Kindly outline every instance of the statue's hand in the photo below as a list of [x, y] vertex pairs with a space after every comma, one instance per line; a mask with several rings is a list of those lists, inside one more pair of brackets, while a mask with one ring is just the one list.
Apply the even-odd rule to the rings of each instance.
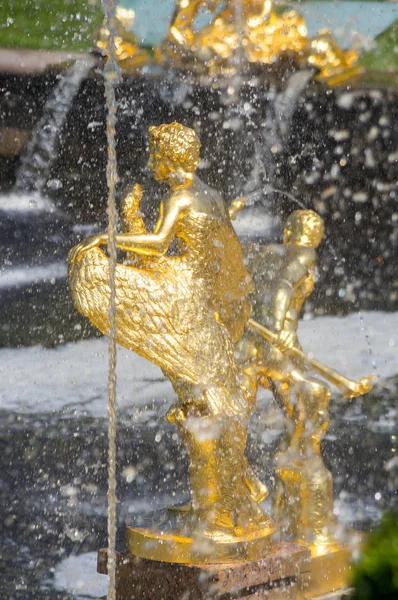
[[78, 261], [81, 257], [83, 253], [90, 249], [100, 245], [103, 240], [101, 235], [94, 235], [87, 238], [75, 246], [71, 249], [68, 255], [68, 262], [71, 264]]
[[284, 352], [296, 346], [297, 342], [297, 337], [296, 333], [293, 333], [288, 331], [282, 330], [279, 334], [278, 338], [278, 342], [274, 345], [282, 352]]
[[228, 211], [229, 211], [229, 215], [231, 220], [235, 220], [236, 219], [236, 215], [245, 207], [245, 199], [244, 197], [240, 197], [233, 200], [230, 205]]

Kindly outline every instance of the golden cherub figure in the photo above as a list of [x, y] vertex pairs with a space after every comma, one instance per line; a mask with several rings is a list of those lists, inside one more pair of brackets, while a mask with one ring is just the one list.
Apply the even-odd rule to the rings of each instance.
[[[191, 497], [190, 511], [175, 511], [176, 524], [171, 528], [128, 528], [128, 547], [133, 554], [173, 562], [215, 562], [259, 557], [269, 545], [274, 527], [271, 520], [258, 505], [262, 486], [249, 471], [245, 455], [248, 422], [253, 406], [240, 385], [234, 345], [240, 338], [250, 313], [250, 306], [247, 297], [254, 287], [244, 264], [242, 251], [223, 200], [217, 192], [203, 183], [195, 174], [199, 159], [200, 142], [194, 131], [177, 123], [149, 128], [150, 167], [156, 180], [164, 182], [171, 188], [161, 201], [159, 218], [153, 234], [147, 231], [138, 208], [143, 191], [136, 185], [124, 201], [122, 210], [124, 233], [116, 235], [117, 247], [127, 253], [125, 264], [116, 264], [116, 342], [157, 364], [170, 380], [179, 400], [169, 411], [168, 420], [176, 424], [189, 456]], [[109, 281], [109, 259], [100, 246], [108, 242], [107, 234], [99, 234], [89, 238], [72, 249], [69, 256], [69, 283], [75, 307], [105, 334], [109, 331], [108, 310], [110, 294]], [[177, 245], [177, 254], [172, 256], [166, 253], [174, 240]]]
[[313, 290], [317, 259], [316, 250], [324, 235], [323, 219], [312, 210], [297, 210], [287, 218], [282, 245], [256, 246], [248, 250], [246, 263], [255, 283], [255, 292], [253, 296], [253, 318], [247, 322], [254, 333], [247, 333], [242, 341], [238, 344], [243, 381], [248, 393], [255, 397], [259, 384], [269, 388], [283, 408], [288, 421], [288, 428], [283, 446], [275, 458], [274, 469], [277, 479], [277, 488], [274, 497], [274, 516], [290, 537], [310, 546], [313, 556], [338, 551], [340, 547], [335, 538], [336, 521], [333, 512], [333, 486], [332, 475], [324, 465], [321, 455], [321, 440], [327, 429], [329, 420], [328, 408], [331, 395], [330, 387], [324, 381], [313, 376], [314, 370], [339, 388], [348, 398], [367, 393], [372, 387], [372, 378], [364, 378], [357, 382], [350, 381], [303, 353], [297, 335], [298, 321], [303, 304]]

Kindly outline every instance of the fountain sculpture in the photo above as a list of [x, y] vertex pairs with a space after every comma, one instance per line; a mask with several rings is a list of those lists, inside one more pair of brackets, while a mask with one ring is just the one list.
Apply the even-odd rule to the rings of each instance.
[[[394, 309], [398, 298], [389, 258], [395, 250], [394, 203], [396, 197], [397, 163], [395, 157], [396, 135], [393, 116], [396, 103], [396, 93], [389, 83], [382, 91], [372, 84], [375, 73], [366, 73], [354, 50], [341, 49], [323, 29], [313, 37], [306, 36], [302, 18], [272, 7], [269, 3], [244, 2], [246, 19], [238, 29], [242, 43], [233, 48], [234, 37], [224, 36], [225, 44], [230, 39], [226, 58], [215, 52], [218, 27], [232, 27], [236, 3], [228, 3], [225, 15], [220, 4], [211, 5], [210, 23], [204, 28], [198, 20], [208, 5], [191, 2], [184, 7], [178, 4], [166, 38], [150, 51], [141, 46], [127, 27], [133, 12], [118, 11], [112, 21], [115, 25], [115, 56], [122, 73], [118, 83], [118, 170], [124, 182], [130, 183], [132, 164], [136, 165], [136, 173], [150, 189], [143, 158], [148, 125], [176, 120], [193, 127], [200, 136], [206, 155], [199, 168], [205, 180], [218, 189], [227, 200], [262, 189], [260, 201], [268, 212], [278, 213], [284, 220], [296, 206], [289, 201], [287, 193], [321, 214], [325, 218], [327, 243], [320, 249], [322, 264], [317, 292], [310, 301], [317, 311], [349, 311], [355, 301], [365, 309], [378, 310], [387, 302]], [[62, 205], [66, 196], [79, 217], [93, 223], [105, 212], [104, 151], [99, 140], [105, 138], [103, 108], [97, 98], [102, 95], [102, 79], [92, 75], [84, 85], [78, 99], [78, 106], [71, 116], [64, 146], [54, 170], [62, 185], [50, 193]], [[255, 48], [263, 53], [261, 60], [251, 56], [248, 39], [254, 31], [268, 26], [269, 32]], [[109, 26], [99, 35], [98, 46], [101, 52], [108, 52]], [[356, 235], [357, 229], [365, 227], [370, 238], [381, 241], [369, 248], [365, 236]], [[87, 146], [89, 170], [76, 151], [82, 145]], [[211, 56], [204, 52], [204, 37], [212, 42]], [[338, 252], [329, 252], [334, 239], [338, 237]], [[292, 37], [292, 47], [281, 48], [281, 43]], [[181, 45], [171, 45], [177, 30]], [[270, 25], [276, 19], [282, 29]], [[184, 11], [189, 9], [192, 14], [189, 20]], [[287, 14], [292, 28], [287, 27]]]
[[336, 539], [337, 522], [333, 510], [334, 500], [332, 475], [324, 465], [321, 454], [321, 441], [328, 428], [331, 391], [328, 385], [313, 376], [313, 370], [335, 386], [347, 397], [351, 398], [366, 394], [372, 387], [372, 378], [364, 378], [355, 383], [309, 357], [302, 350], [297, 335], [298, 321], [304, 302], [312, 292], [316, 273], [316, 249], [324, 235], [323, 219], [312, 210], [297, 210], [286, 221], [282, 245], [251, 244], [246, 247], [247, 264], [255, 285], [255, 291], [252, 297], [253, 317], [248, 323], [252, 331], [247, 331], [239, 343], [239, 362], [243, 371], [245, 389], [255, 397], [259, 384], [269, 388], [287, 416], [289, 425], [281, 448], [274, 458], [274, 471], [277, 481], [273, 499], [275, 520], [289, 537], [310, 548], [312, 560], [312, 575], [309, 579], [307, 593], [311, 590], [316, 593], [326, 592], [343, 586], [347, 579], [347, 570], [350, 561], [349, 552]]
[[[246, 69], [248, 65], [271, 65], [279, 60], [290, 60], [299, 67], [314, 67], [319, 73], [319, 78], [333, 85], [360, 74], [364, 70], [357, 64], [358, 54], [353, 50], [342, 50], [327, 29], [323, 29], [315, 38], [308, 38], [304, 17], [292, 9], [278, 14], [273, 8], [271, 0], [244, 0], [241, 4], [232, 0], [225, 4], [219, 1], [207, 2], [200, 0], [180, 0], [176, 5], [166, 38], [154, 50], [153, 59], [147, 50], [141, 47], [131, 29], [134, 21], [134, 11], [118, 7], [110, 25], [115, 31], [115, 54], [121, 68], [126, 72], [138, 69], [152, 63], [185, 69], [198, 74], [221, 75], [232, 75]], [[105, 26], [100, 29], [96, 43], [97, 48], [104, 53], [108, 52], [109, 27]], [[209, 24], [198, 29], [195, 21], [201, 13], [211, 14], [213, 18]]]
[[[312, 564], [309, 589], [315, 593], [343, 586], [346, 552], [334, 537], [332, 480], [320, 457], [320, 442], [328, 422], [329, 387], [311, 377], [296, 336], [298, 314], [305, 298], [311, 293], [316, 259], [315, 249], [323, 235], [323, 220], [311, 211], [297, 211], [287, 221], [283, 246], [263, 249], [266, 255], [253, 252], [255, 290], [230, 220], [243, 207], [244, 199], [234, 200], [228, 213], [223, 199], [196, 176], [200, 143], [194, 131], [177, 123], [149, 128], [150, 166], [156, 180], [166, 182], [170, 188], [160, 204], [159, 219], [153, 233], [147, 231], [138, 207], [144, 191], [136, 184], [123, 203], [124, 233], [115, 235], [116, 247], [125, 253], [125, 263], [117, 263], [115, 273], [116, 341], [158, 365], [170, 380], [179, 400], [166, 414], [169, 421], [176, 424], [190, 460], [191, 505], [171, 508], [165, 513], [150, 515], [146, 526], [127, 526], [127, 546], [130, 554], [155, 561], [157, 566], [163, 563], [208, 566], [240, 562], [251, 567], [277, 547], [275, 531], [282, 522], [285, 535], [311, 548], [313, 562], [320, 556], [322, 562]], [[257, 382], [266, 380], [281, 401], [293, 428], [286, 447], [276, 456], [275, 471], [281, 486], [275, 497], [276, 526], [257, 504], [264, 498], [264, 485], [255, 478], [245, 457], [248, 419], [254, 408]], [[109, 244], [108, 234], [95, 234], [74, 247], [69, 254], [69, 282], [75, 306], [105, 335], [110, 332], [109, 307], [111, 293], [109, 259], [99, 246]], [[352, 383], [318, 363], [318, 371], [352, 397], [371, 390], [371, 378]], [[244, 333], [245, 326], [273, 341], [267, 345]], [[261, 323], [250, 318], [249, 295], [254, 292], [254, 315]], [[174, 255], [167, 254], [173, 240], [178, 244]], [[266, 573], [262, 573], [259, 583], [267, 584]], [[236, 343], [240, 349], [236, 362]]]
[[[354, 297], [355, 284], [371, 308], [387, 296], [392, 307], [397, 300], [395, 280], [385, 288], [378, 272], [391, 273], [390, 259], [397, 240], [382, 201], [395, 197], [394, 169], [398, 163], [389, 119], [396, 92], [350, 88], [367, 76], [356, 51], [341, 48], [326, 29], [309, 38], [302, 15], [273, 5], [269, 0], [217, 1], [181, 0], [176, 6], [166, 38], [151, 50], [142, 46], [131, 28], [133, 11], [114, 6], [113, 0], [103, 0], [106, 18], [95, 43], [105, 60], [94, 55], [76, 62], [55, 87], [32, 139], [21, 157], [15, 190], [61, 191], [71, 210], [77, 197], [97, 208], [88, 192], [90, 175], [103, 193], [101, 160], [89, 162], [88, 152], [108, 153], [108, 233], [98, 233], [77, 244], [69, 253], [69, 282], [75, 308], [109, 339], [108, 548], [98, 552], [98, 571], [109, 575], [109, 599], [256, 598], [306, 600], [345, 586], [350, 570], [352, 530], [343, 537], [334, 512], [333, 478], [320, 450], [329, 424], [330, 383], [348, 399], [364, 395], [373, 387], [372, 376], [352, 382], [304, 351], [296, 333], [301, 312], [317, 281], [318, 246], [321, 277], [329, 286], [317, 307], [323, 309], [325, 296]], [[116, 552], [116, 342], [161, 368], [178, 398], [168, 409], [166, 431], [177, 430], [188, 458], [190, 499], [144, 515], [134, 505], [127, 510], [127, 553]], [[286, 432], [271, 460], [259, 466], [247, 440], [250, 421], [262, 411], [260, 387], [269, 389], [285, 415]], [[281, 244], [240, 240], [231, 223], [258, 199], [269, 215], [275, 207], [275, 198], [287, 201], [277, 207], [286, 230]], [[80, 128], [95, 141], [72, 153], [81, 163], [88, 185], [81, 186], [66, 162], [63, 176], [77, 196], [70, 198], [61, 178], [52, 175], [59, 130], [81, 118]], [[83, 440], [73, 479], [70, 471], [61, 487], [63, 463], [57, 456], [57, 479], [36, 489], [61, 490], [51, 495], [63, 539], [83, 540], [85, 528], [66, 528], [57, 501], [63, 493], [74, 503], [82, 488], [93, 494], [90, 473], [82, 485], [80, 468], [89, 464]], [[342, 253], [351, 244], [354, 268], [366, 279], [357, 255], [373, 270], [376, 293], [349, 281]], [[145, 148], [149, 124], [149, 165], [155, 179], [171, 188], [157, 207], [157, 187], [150, 180], [131, 186], [129, 170], [143, 182]], [[5, 525], [25, 534], [36, 526], [18, 518], [12, 502]], [[34, 438], [41, 441], [35, 420], [29, 440], [23, 460], [37, 462]], [[378, 227], [383, 222], [383, 238], [374, 244], [375, 257], [361, 251]], [[95, 91], [102, 88], [105, 80], [107, 146], [98, 141], [105, 131], [103, 103], [95, 100]], [[121, 195], [122, 234], [117, 231], [118, 167], [125, 190]], [[41, 539], [47, 553], [49, 526], [46, 513], [34, 543]], [[338, 252], [333, 251], [329, 236], [337, 222], [341, 224]], [[182, 481], [183, 461], [172, 461], [175, 477], [169, 488]], [[140, 459], [136, 455], [123, 473], [131, 482]], [[92, 103], [88, 115], [71, 104], [78, 97]], [[48, 470], [38, 466], [33, 482], [48, 481]], [[136, 486], [142, 488], [146, 507], [151, 490], [145, 477]], [[147, 218], [154, 205], [160, 216], [154, 229]], [[167, 483], [158, 470], [153, 478], [157, 491]], [[332, 256], [325, 262], [321, 242], [324, 236]], [[100, 456], [98, 439], [91, 432], [93, 455]], [[344, 279], [344, 287], [329, 279], [331, 271]], [[368, 235], [353, 235], [353, 228], [362, 224]], [[97, 470], [106, 463], [98, 459], [92, 479], [97, 484]], [[365, 171], [369, 183], [363, 189], [358, 182]], [[202, 12], [207, 13], [207, 25], [197, 26]], [[2, 105], [15, 105], [7, 91]], [[95, 513], [97, 530], [106, 529]], [[21, 466], [19, 447], [13, 464]], [[80, 437], [95, 425], [88, 421]], [[205, 149], [199, 161], [200, 138]], [[7, 446], [3, 459], [10, 467]], [[38, 566], [35, 579], [44, 579]], [[105, 497], [97, 496], [102, 511]]]
[[[150, 166], [157, 180], [166, 182], [172, 188], [161, 203], [159, 219], [154, 233], [146, 232], [138, 211], [127, 222], [129, 231], [116, 236], [117, 248], [138, 255], [131, 265], [118, 265], [116, 272], [117, 307], [116, 318], [116, 340], [157, 364], [171, 381], [179, 401], [168, 413], [167, 419], [176, 424], [187, 450], [190, 461], [192, 508], [169, 533], [162, 524], [158, 532], [128, 529], [128, 545], [132, 552], [160, 560], [217, 562], [263, 556], [274, 530], [273, 524], [251, 496], [251, 486], [245, 483], [247, 467], [244, 458], [248, 420], [252, 407], [238, 383], [233, 344], [239, 340], [250, 312], [247, 296], [252, 290], [251, 280], [244, 266], [242, 253], [222, 198], [194, 175], [199, 159], [199, 141], [192, 130], [175, 123], [150, 129]], [[97, 246], [108, 242], [107, 235], [95, 235], [74, 248], [70, 255], [70, 284], [76, 306], [104, 333], [108, 333], [109, 277], [108, 258]], [[177, 257], [165, 255], [174, 239], [180, 245]], [[201, 537], [207, 544], [195, 544]]]

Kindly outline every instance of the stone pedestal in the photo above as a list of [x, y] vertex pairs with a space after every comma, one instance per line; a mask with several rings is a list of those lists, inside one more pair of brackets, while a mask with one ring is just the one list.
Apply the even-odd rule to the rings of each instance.
[[[310, 569], [310, 551], [302, 546], [286, 543], [282, 543], [277, 546], [262, 559], [253, 561], [214, 565], [192, 565], [171, 563], [142, 559], [127, 553], [116, 552], [116, 574], [117, 600], [199, 600], [242, 600], [246, 599], [267, 600], [296, 600], [298, 593], [298, 578]], [[98, 573], [107, 573], [108, 549], [101, 549], [98, 554]]]

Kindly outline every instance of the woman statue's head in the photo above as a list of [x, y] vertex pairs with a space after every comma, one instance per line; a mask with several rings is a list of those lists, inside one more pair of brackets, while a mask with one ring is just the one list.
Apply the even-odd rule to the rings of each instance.
[[198, 137], [193, 130], [175, 122], [170, 124], [164, 124], [157, 126], [153, 126], [149, 128], [149, 147], [150, 155], [148, 166], [152, 169], [155, 179], [160, 180], [167, 180], [171, 178], [179, 178], [180, 175], [193, 175], [199, 163], [200, 142]]

